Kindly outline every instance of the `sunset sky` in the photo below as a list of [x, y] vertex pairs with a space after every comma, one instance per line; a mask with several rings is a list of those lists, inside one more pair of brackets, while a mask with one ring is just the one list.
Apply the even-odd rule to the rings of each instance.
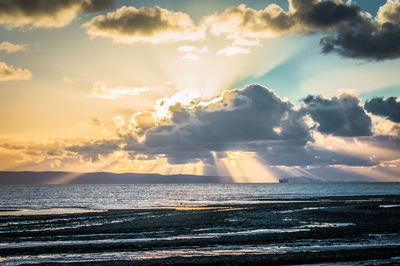
[[285, 0], [268, 1], [204, 0], [122, 1], [102, 0], [1, 0], [0, 8], [0, 171], [56, 171], [89, 172], [94, 171], [231, 176], [235, 182], [276, 182], [278, 177], [303, 177], [326, 181], [400, 181], [400, 20], [400, 2], [396, 0], [355, 1]]

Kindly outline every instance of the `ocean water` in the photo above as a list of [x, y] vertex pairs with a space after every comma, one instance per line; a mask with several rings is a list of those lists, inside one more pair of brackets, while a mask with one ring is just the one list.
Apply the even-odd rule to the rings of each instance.
[[81, 208], [90, 210], [121, 209], [134, 209], [179, 206], [191, 206], [240, 203], [253, 203], [257, 201], [269, 199], [292, 199], [316, 197], [335, 196], [392, 195], [400, 195], [400, 183], [319, 183], [305, 184], [284, 183], [280, 184], [151, 184], [147, 185], [141, 184], [111, 185], [54, 185], [32, 186], [0, 186], [0, 209], [14, 208], [19, 209], [45, 209], [62, 208], [66, 209]]
[[[323, 262], [327, 265], [353, 265], [361, 263], [365, 265], [400, 264], [400, 183], [330, 183], [304, 184], [287, 183], [283, 184], [191, 184], [65, 185], [27, 186], [0, 186], [0, 265], [19, 265], [45, 263], [113, 263], [117, 260], [141, 265], [145, 261], [150, 265], [192, 263], [246, 263], [256, 260], [260, 263], [275, 264], [276, 260], [283, 264], [309, 264]], [[323, 259], [317, 257], [320, 252]]]

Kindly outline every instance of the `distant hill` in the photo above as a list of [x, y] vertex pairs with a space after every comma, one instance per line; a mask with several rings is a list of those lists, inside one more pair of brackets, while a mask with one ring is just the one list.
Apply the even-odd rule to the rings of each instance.
[[47, 184], [150, 184], [181, 183], [234, 183], [230, 177], [207, 176], [191, 175], [171, 175], [149, 174], [128, 173], [116, 174], [118, 173], [100, 172], [83, 173], [65, 172], [32, 172], [28, 171], [16, 172], [12, 172], [0, 171], [0, 185], [24, 185]]

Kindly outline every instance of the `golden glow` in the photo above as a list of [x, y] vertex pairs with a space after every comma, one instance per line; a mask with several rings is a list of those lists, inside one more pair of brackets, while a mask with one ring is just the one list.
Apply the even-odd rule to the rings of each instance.
[[177, 104], [181, 104], [183, 106], [187, 106], [193, 104], [195, 100], [200, 98], [200, 95], [194, 92], [188, 90], [184, 90], [177, 93], [170, 97], [165, 97], [160, 99], [156, 101], [156, 104], [154, 108], [154, 116], [156, 120], [157, 121], [169, 119], [173, 116], [169, 108]]
[[320, 180], [321, 179], [320, 177], [301, 167], [297, 166], [277, 166], [277, 167], [284, 175], [282, 176], [287, 177], [301, 177], [303, 176], [310, 177], [316, 180]]
[[54, 184], [52, 185], [61, 184], [65, 184], [69, 183], [74, 180], [77, 179], [85, 173], [81, 173], [77, 172], [75, 173], [68, 173], [48, 182], [48, 184]]
[[[269, 42], [264, 43], [263, 49], [253, 46], [252, 49], [242, 47], [238, 45], [227, 45], [227, 42], [211, 38], [207, 45], [207, 49], [184, 45], [179, 52], [190, 51], [185, 54], [192, 53], [185, 58], [181, 57], [171, 57], [161, 53], [157, 59], [157, 63], [167, 71], [166, 75], [178, 91], [187, 90], [197, 93], [204, 98], [208, 98], [215, 97], [219, 91], [232, 88], [234, 84], [250, 76], [256, 77], [264, 74], [283, 62], [295, 52], [301, 46], [297, 46], [287, 43]], [[284, 54], [276, 52], [283, 47], [282, 44], [288, 52]], [[268, 60], [259, 60], [259, 58], [268, 58]]]
[[400, 164], [398, 164], [394, 167], [389, 167], [381, 165], [372, 167], [355, 166], [351, 167], [338, 167], [344, 169], [345, 171], [357, 173], [381, 182], [399, 182], [400, 180]]
[[212, 153], [218, 173], [228, 173], [235, 183], [274, 183], [278, 182], [278, 179], [258, 157], [255, 153], [251, 152], [235, 151], [226, 151], [226, 157], [219, 159], [216, 153], [212, 151]]
[[139, 173], [152, 173], [166, 175], [184, 174], [193, 175], [204, 175], [204, 163], [200, 161], [192, 163], [180, 164], [170, 164], [165, 157], [161, 156], [153, 159], [148, 159], [146, 156], [142, 155], [135, 156], [134, 158], [130, 157], [127, 153], [121, 151], [118, 155], [113, 155], [106, 159], [111, 161], [113, 157], [117, 156], [115, 163], [109, 164], [105, 169], [105, 171], [120, 173], [128, 172]]
[[355, 138], [344, 138], [332, 136], [327, 136], [317, 132], [315, 132], [314, 135], [315, 142], [313, 145], [322, 149], [328, 149], [336, 152], [355, 156], [361, 158], [366, 158], [384, 160], [391, 160], [394, 158], [400, 158], [400, 152], [396, 149], [392, 149], [381, 147], [374, 146], [366, 142], [364, 142]]

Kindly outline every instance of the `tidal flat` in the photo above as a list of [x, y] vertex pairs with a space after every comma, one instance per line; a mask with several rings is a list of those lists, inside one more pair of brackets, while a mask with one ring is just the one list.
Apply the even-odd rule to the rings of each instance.
[[67, 263], [73, 265], [84, 265], [88, 263], [102, 265], [157, 265], [162, 264], [173, 265], [206, 264], [231, 265], [289, 265], [303, 264], [346, 265], [387, 265], [400, 264], [400, 195], [380, 195], [376, 196], [351, 196], [317, 197], [290, 199], [256, 199], [252, 202], [190, 206], [181, 205], [158, 208], [99, 210], [76, 209], [63, 212], [5, 209], [0, 212], [0, 265], [43, 265]]

